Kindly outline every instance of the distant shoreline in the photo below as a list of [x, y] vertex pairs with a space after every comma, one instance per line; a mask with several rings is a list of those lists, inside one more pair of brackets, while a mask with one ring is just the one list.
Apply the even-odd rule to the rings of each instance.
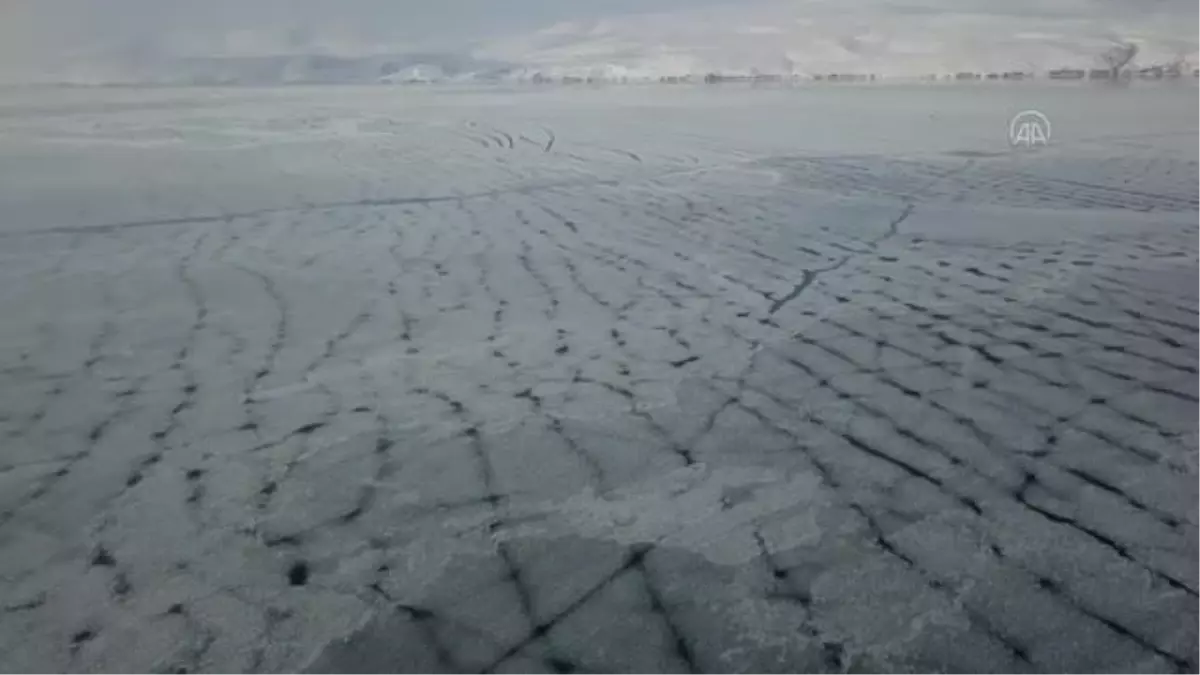
[[759, 79], [729, 79], [708, 83], [702, 79], [665, 82], [649, 80], [598, 80], [577, 82], [514, 80], [470, 80], [414, 82], [310, 81], [278, 82], [103, 82], [95, 83], [73, 82], [0, 82], [0, 89], [10, 90], [81, 89], [255, 89], [321, 87], [348, 87], [390, 89], [518, 88], [525, 90], [553, 90], [624, 88], [800, 89], [811, 87], [846, 87], [912, 85], [935, 87], [961, 86], [982, 87], [1046, 86], [1123, 88], [1149, 86], [1196, 85], [1199, 81], [1195, 75], [1167, 78], [1133, 78], [1117, 80], [1081, 79], [1061, 79], [1042, 76], [1019, 79], [957, 79], [952, 76], [935, 78], [921, 77], [833, 78]]

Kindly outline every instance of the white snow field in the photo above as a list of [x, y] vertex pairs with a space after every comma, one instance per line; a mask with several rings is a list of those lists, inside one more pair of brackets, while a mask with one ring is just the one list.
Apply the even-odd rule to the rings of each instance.
[[[1197, 672], [1197, 90], [1189, 82], [1125, 88], [1057, 86], [555, 88], [11, 89], [0, 93], [0, 671], [1014, 671]], [[1010, 150], [1008, 119], [1031, 108], [1054, 121], [1049, 148]]]

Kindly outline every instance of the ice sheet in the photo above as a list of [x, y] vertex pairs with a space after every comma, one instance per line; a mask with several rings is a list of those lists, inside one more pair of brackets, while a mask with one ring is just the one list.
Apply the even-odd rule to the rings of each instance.
[[[532, 90], [379, 88], [27, 90], [0, 103], [0, 670], [47, 670], [838, 671], [1195, 671], [1197, 667], [1197, 112], [1194, 86], [1122, 90], [1051, 87]], [[1008, 118], [1033, 107], [1055, 120], [1050, 148], [1010, 151]]]

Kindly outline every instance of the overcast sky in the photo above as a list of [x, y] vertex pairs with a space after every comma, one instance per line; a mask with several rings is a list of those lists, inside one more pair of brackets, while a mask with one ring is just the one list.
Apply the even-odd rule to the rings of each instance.
[[777, 63], [782, 59], [824, 64], [864, 60], [873, 66], [908, 59], [923, 68], [965, 59], [984, 67], [1005, 59], [1046, 60], [1093, 53], [1107, 40], [1142, 41], [1147, 58], [1196, 55], [1198, 5], [1196, 0], [319, 0], [0, 0], [0, 73], [34, 72], [117, 55], [147, 59], [172, 57], [320, 53], [345, 55], [422, 50], [453, 51], [534, 64], [651, 63], [655, 68], [720, 66], [724, 63]]

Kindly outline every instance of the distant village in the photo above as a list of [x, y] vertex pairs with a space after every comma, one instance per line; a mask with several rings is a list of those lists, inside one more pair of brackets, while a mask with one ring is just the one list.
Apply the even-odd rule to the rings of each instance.
[[[1057, 81], [1091, 81], [1115, 83], [1143, 80], [1153, 81], [1182, 79], [1190, 69], [1183, 57], [1161, 65], [1138, 66], [1135, 62], [1140, 50], [1136, 42], [1116, 42], [1095, 57], [1097, 66], [1089, 69], [1075, 68], [1059, 68], [1040, 73], [1013, 70], [992, 72], [961, 71], [952, 73], [932, 73], [914, 78], [903, 78], [868, 72], [837, 72], [798, 74], [797, 64], [790, 58], [782, 58], [780, 73], [762, 73], [753, 69], [748, 73], [734, 73], [710, 72], [704, 75], [665, 75], [658, 78], [658, 82], [664, 84], [698, 84], [747, 83], [756, 84], [810, 82], [873, 82], [880, 79], [897, 80], [917, 80], [927, 82], [1024, 81], [1040, 78]], [[570, 76], [550, 77], [535, 72], [531, 78], [534, 83], [582, 84], [592, 82], [612, 82], [615, 78]], [[1191, 68], [1192, 79], [1200, 78], [1200, 68]], [[646, 79], [632, 80], [641, 83]], [[626, 78], [616, 78], [622, 83]]]
[[[1088, 81], [1118, 83], [1139, 80], [1147, 81], [1180, 80], [1190, 74], [1193, 79], [1200, 78], [1200, 68], [1194, 68], [1184, 57], [1165, 63], [1141, 66], [1134, 62], [1140, 51], [1138, 43], [1117, 41], [1095, 57], [1095, 64], [1099, 67], [1088, 68], [1067, 67], [1039, 72], [1016, 70], [981, 72], [967, 70], [947, 73], [931, 73], [915, 77], [900, 77], [869, 72], [810, 72], [801, 74], [795, 62], [789, 58], [781, 58], [780, 73], [764, 73], [753, 69], [748, 73], [736, 73], [710, 72], [702, 75], [692, 74], [666, 75], [656, 78], [659, 83], [666, 84], [781, 83], [814, 82], [873, 82], [878, 80], [938, 82], [1020, 81], [1039, 79], [1058, 81]], [[573, 75], [550, 76], [535, 72], [530, 78], [527, 71], [519, 80], [543, 83], [579, 84], [613, 82], [653, 82], [655, 78], [632, 78], [605, 76], [588, 77]]]
[[[714, 72], [703, 75], [665, 75], [658, 78], [657, 83], [673, 85], [694, 84], [752, 83], [843, 82], [873, 82], [879, 80], [913, 80], [931, 82], [1017, 81], [1041, 79], [1057, 81], [1089, 81], [1116, 82], [1138, 80], [1176, 80], [1187, 76], [1186, 70], [1181, 63], [1137, 68], [1060, 68], [1039, 73], [1027, 71], [932, 73], [915, 77], [899, 78], [870, 73], [781, 74], [775, 73], [729, 74]], [[647, 80], [621, 77], [548, 76], [541, 73], [535, 73], [527, 80], [535, 84], [562, 84], [566, 85], [643, 82]], [[1191, 78], [1200, 78], [1200, 69], [1191, 69]]]

